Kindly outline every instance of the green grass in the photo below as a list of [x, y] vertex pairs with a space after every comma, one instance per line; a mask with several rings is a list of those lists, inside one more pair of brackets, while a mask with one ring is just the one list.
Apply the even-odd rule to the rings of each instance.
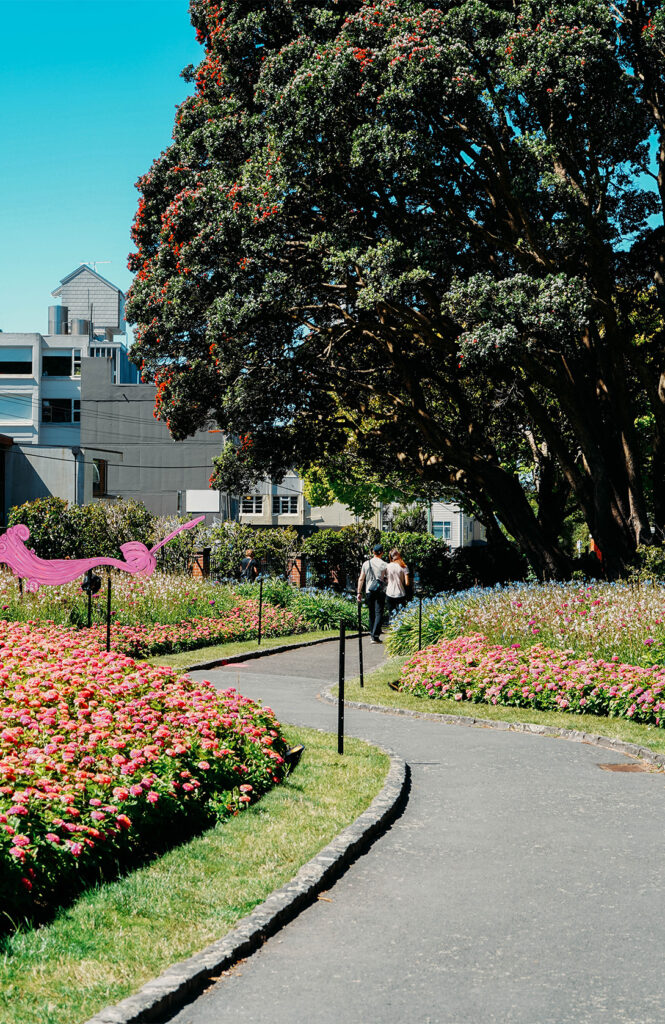
[[301, 763], [286, 784], [275, 788], [247, 811], [120, 880], [88, 892], [47, 926], [18, 933], [5, 942], [0, 968], [0, 1024], [77, 1024], [130, 994], [172, 963], [185, 958], [228, 932], [236, 922], [281, 885], [367, 807], [382, 786], [389, 766], [388, 757], [368, 744], [347, 737], [344, 757], [336, 753], [336, 737], [313, 730], [286, 728], [288, 741], [307, 745]]
[[[352, 701], [357, 701], [436, 714], [480, 718], [489, 720], [540, 724], [554, 727], [588, 732], [637, 744], [659, 753], [665, 753], [665, 730], [658, 727], [631, 722], [626, 719], [552, 711], [539, 711], [534, 709], [499, 706], [483, 703], [459, 702], [452, 699], [429, 699], [391, 690], [388, 684], [399, 680], [400, 669], [406, 658], [401, 657], [392, 659], [364, 677], [364, 687], [360, 689], [358, 677], [345, 682], [345, 699]], [[330, 691], [337, 696], [337, 686]]]
[[208, 661], [220, 660], [232, 655], [256, 651], [261, 651], [278, 646], [287, 646], [325, 638], [334, 639], [336, 635], [335, 631], [325, 630], [275, 637], [267, 637], [262, 639], [261, 645], [258, 645], [256, 639], [233, 642], [194, 649], [169, 655], [158, 655], [144, 660], [149, 664], [158, 665], [167, 665], [180, 669], [186, 670], [189, 666]]

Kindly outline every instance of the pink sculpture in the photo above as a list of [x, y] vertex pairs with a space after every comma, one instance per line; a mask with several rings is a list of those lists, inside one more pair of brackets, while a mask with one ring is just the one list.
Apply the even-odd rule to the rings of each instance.
[[24, 545], [31, 535], [28, 526], [19, 524], [8, 528], [0, 538], [0, 562], [9, 565], [15, 576], [25, 579], [27, 591], [36, 591], [40, 585], [56, 585], [72, 581], [91, 569], [102, 566], [109, 566], [134, 574], [150, 576], [156, 567], [155, 553], [180, 532], [193, 528], [204, 520], [206, 516], [200, 516], [180, 526], [149, 550], [142, 542], [132, 541], [120, 546], [125, 560], [103, 557], [80, 559], [41, 559]]

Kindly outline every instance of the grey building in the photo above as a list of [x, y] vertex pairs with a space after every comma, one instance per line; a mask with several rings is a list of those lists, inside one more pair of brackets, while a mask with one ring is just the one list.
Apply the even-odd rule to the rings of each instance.
[[201, 431], [181, 443], [172, 439], [165, 424], [153, 417], [156, 390], [153, 384], [131, 384], [113, 383], [111, 363], [97, 358], [82, 359], [81, 390], [81, 447], [85, 464], [85, 503], [94, 500], [111, 501], [119, 497], [141, 501], [153, 512], [160, 515], [205, 513], [208, 520], [218, 516], [231, 519], [236, 510], [225, 496], [210, 487], [209, 479], [213, 469], [211, 459], [221, 451], [225, 437], [217, 430]]

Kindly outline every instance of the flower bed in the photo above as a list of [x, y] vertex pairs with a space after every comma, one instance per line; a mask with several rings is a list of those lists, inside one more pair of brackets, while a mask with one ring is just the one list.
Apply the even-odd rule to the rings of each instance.
[[624, 663], [591, 658], [573, 658], [570, 651], [551, 650], [538, 643], [525, 649], [517, 642], [509, 647], [491, 643], [480, 633], [441, 642], [414, 654], [402, 667], [400, 688], [420, 697], [533, 708], [541, 710], [560, 710], [572, 713], [619, 717], [661, 727], [665, 724], [665, 669], [657, 667], [648, 669]]
[[[474, 589], [458, 594], [445, 595], [423, 602], [422, 625], [422, 644], [426, 646], [442, 640], [479, 632], [494, 642], [509, 645], [516, 642], [524, 646], [539, 644], [558, 649], [572, 649], [577, 656], [594, 655], [609, 660], [615, 655], [621, 660], [649, 668], [656, 663], [665, 665], [665, 586], [658, 583], [639, 586], [635, 584], [594, 582], [593, 584], [559, 583], [513, 585], [491, 589]], [[410, 654], [417, 650], [419, 631], [417, 602], [399, 614], [386, 639], [387, 652], [392, 655]]]
[[[127, 625], [111, 623], [111, 644], [113, 648], [135, 657], [143, 657], [189, 650], [209, 645], [253, 639], [258, 636], [258, 601], [246, 600], [227, 611], [221, 618], [195, 618], [181, 622], [169, 624]], [[262, 636], [281, 636], [304, 632], [308, 627], [304, 619], [285, 609], [264, 605], [262, 611]], [[99, 643], [105, 643], [106, 625], [95, 624], [90, 631]]]
[[106, 653], [91, 637], [62, 627], [0, 622], [1, 669], [0, 726], [0, 911], [6, 926], [21, 916], [37, 917], [53, 904], [68, 899], [84, 885], [146, 858], [243, 807], [283, 778], [285, 745], [273, 713], [230, 690], [217, 693], [210, 683], [197, 683], [169, 668], [144, 666], [117, 652]]

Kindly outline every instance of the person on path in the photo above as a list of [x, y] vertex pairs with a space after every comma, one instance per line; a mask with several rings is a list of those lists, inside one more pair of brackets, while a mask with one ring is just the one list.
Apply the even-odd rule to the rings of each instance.
[[248, 582], [254, 582], [259, 574], [259, 567], [254, 555], [254, 550], [250, 548], [245, 550], [245, 556], [242, 560], [241, 565], [241, 580]]
[[374, 546], [372, 557], [363, 563], [357, 586], [357, 594], [358, 602], [362, 601], [364, 586], [369, 613], [369, 627], [371, 638], [371, 643], [382, 643], [380, 638], [382, 622], [386, 598], [386, 590], [388, 565], [383, 559], [383, 546], [379, 543]]
[[408, 567], [404, 561], [399, 550], [395, 548], [390, 551], [387, 570], [386, 602], [388, 610], [389, 620], [396, 612], [407, 603], [407, 589], [410, 583]]

